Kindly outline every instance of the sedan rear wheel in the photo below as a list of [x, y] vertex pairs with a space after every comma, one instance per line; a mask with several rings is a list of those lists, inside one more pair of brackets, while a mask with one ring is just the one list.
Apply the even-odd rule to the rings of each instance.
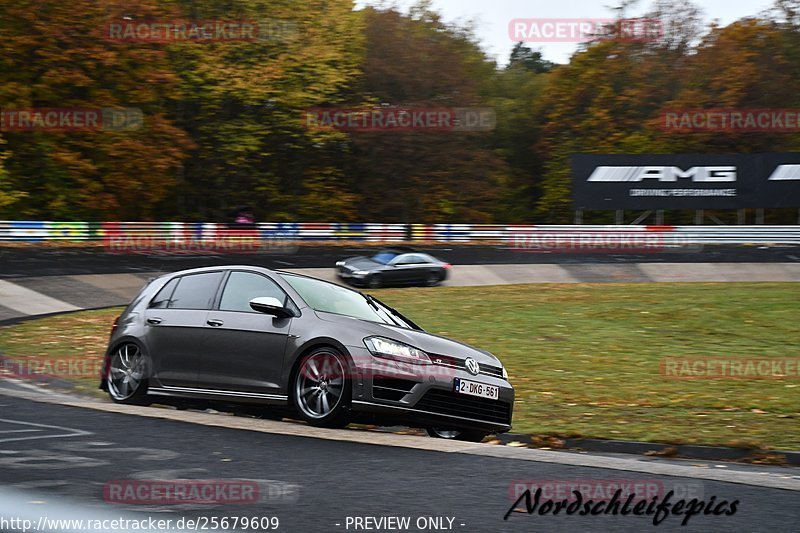
[[438, 285], [441, 281], [441, 276], [435, 272], [430, 272], [432, 273], [429, 273], [426, 279], [426, 285], [430, 287], [433, 287]]
[[376, 289], [382, 287], [383, 283], [380, 274], [373, 274], [369, 276], [367, 281], [368, 287], [372, 289]]
[[293, 392], [293, 403], [299, 415], [311, 425], [323, 427], [345, 427], [349, 422], [349, 404], [351, 397], [351, 383], [346, 371], [347, 366], [345, 357], [331, 349], [324, 348], [316, 350], [303, 358], [294, 377]]
[[118, 403], [143, 405], [148, 404], [146, 394], [147, 390], [148, 360], [139, 346], [132, 343], [125, 343], [116, 348], [109, 361], [108, 386], [108, 392], [113, 401]]
[[429, 436], [436, 438], [472, 442], [480, 442], [489, 434], [483, 431], [467, 430], [463, 431], [434, 427], [425, 429]]

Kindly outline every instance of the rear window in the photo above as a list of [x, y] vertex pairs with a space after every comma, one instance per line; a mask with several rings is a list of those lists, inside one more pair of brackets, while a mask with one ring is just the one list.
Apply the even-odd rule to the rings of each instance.
[[215, 295], [223, 274], [222, 272], [211, 272], [198, 274], [189, 275], [179, 278], [178, 284], [168, 304], [168, 308], [173, 309], [211, 309]]

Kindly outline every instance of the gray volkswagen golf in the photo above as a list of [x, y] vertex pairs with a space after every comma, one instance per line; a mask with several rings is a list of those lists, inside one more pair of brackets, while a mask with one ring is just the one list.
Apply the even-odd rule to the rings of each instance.
[[115, 321], [106, 355], [101, 386], [115, 402], [135, 404], [166, 403], [173, 400], [235, 404], [259, 409], [263, 406], [290, 407], [307, 423], [325, 427], [342, 427], [350, 422], [369, 421], [381, 424], [401, 424], [425, 428], [431, 436], [463, 440], [480, 440], [489, 433], [507, 432], [511, 427], [514, 392], [503, 366], [491, 353], [427, 332], [393, 308], [368, 295], [332, 283], [300, 275], [250, 266], [230, 266], [195, 269], [170, 274], [151, 281]]

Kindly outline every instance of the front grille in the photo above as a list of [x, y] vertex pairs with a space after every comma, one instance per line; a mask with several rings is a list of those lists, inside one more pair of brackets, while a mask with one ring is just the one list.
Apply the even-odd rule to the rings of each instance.
[[381, 376], [375, 376], [373, 379], [373, 398], [394, 401], [398, 401], [402, 400], [404, 396], [410, 392], [417, 382], [409, 380], [396, 378], [392, 378]]
[[414, 408], [440, 414], [469, 418], [503, 424], [510, 424], [511, 412], [511, 405], [506, 402], [467, 396], [448, 391], [434, 389], [425, 394], [422, 399], [418, 401]]
[[502, 369], [503, 368], [485, 364], [481, 363], [479, 365], [480, 369], [480, 373], [496, 377], [502, 378], [503, 374]]
[[[430, 357], [433, 362], [438, 365], [456, 368], [462, 370], [466, 370], [465, 365], [463, 360], [449, 356], [435, 354], [431, 354]], [[488, 375], [501, 378], [503, 374], [501, 366], [499, 367], [482, 363], [479, 363], [480, 370], [480, 374]]]

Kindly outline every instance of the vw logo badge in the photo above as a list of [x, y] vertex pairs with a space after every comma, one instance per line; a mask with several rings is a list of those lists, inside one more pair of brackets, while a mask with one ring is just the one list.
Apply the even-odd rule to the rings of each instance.
[[475, 360], [471, 358], [467, 358], [465, 361], [465, 366], [468, 372], [473, 375], [479, 375], [480, 370], [479, 364]]

